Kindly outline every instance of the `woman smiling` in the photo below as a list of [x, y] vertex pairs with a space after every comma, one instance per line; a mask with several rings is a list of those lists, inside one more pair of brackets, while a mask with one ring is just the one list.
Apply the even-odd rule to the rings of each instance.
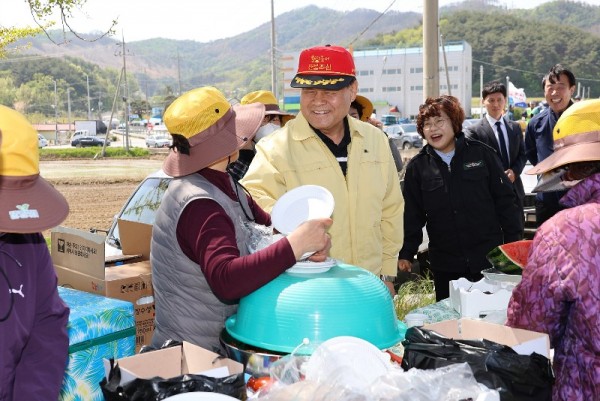
[[457, 98], [444, 95], [436, 98], [429, 98], [420, 106], [417, 121], [417, 132], [427, 140], [427, 145], [407, 164], [403, 193], [405, 200], [404, 225], [404, 241], [399, 258], [398, 266], [401, 271], [410, 271], [411, 263], [422, 240], [422, 230], [425, 225], [429, 236], [430, 265], [433, 272], [437, 301], [449, 297], [449, 281], [464, 277], [471, 281], [477, 281], [483, 277], [481, 271], [491, 266], [486, 258], [486, 254], [497, 245], [518, 240], [522, 231], [522, 217], [516, 205], [515, 195], [497, 156], [492, 148], [480, 142], [466, 138], [461, 130], [464, 117], [464, 112]]

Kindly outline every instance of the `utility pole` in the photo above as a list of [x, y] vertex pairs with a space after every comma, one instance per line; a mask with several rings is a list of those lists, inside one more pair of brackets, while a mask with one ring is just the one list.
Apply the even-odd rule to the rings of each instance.
[[89, 78], [88, 74], [84, 74], [86, 75], [87, 95], [87, 99], [88, 115], [88, 120], [91, 120], [92, 118], [91, 112], [90, 97], [90, 93]]
[[67, 87], [67, 96], [68, 114], [68, 127], [69, 134], [71, 131], [71, 108], [70, 91], [71, 87]]
[[178, 49], [177, 50], [177, 64], [178, 82], [178, 96], [180, 96], [182, 92], [181, 86], [181, 82], [180, 63], [180, 55]]
[[54, 82], [54, 101], [55, 121], [55, 144], [58, 144], [58, 106], [57, 87], [57, 83], [55, 79]]
[[451, 86], [449, 74], [447, 61], [445, 47], [443, 39], [443, 35], [440, 34], [440, 39], [443, 57], [445, 74], [446, 74], [446, 79], [448, 91], [448, 95], [452, 95], [451, 90]]
[[[117, 99], [119, 93], [121, 80], [123, 76], [123, 69], [121, 69], [121, 71], [116, 87], [115, 94], [113, 100], [111, 112], [110, 119], [109, 121], [112, 123], [113, 118], [115, 111], [115, 107]], [[106, 141], [107, 140], [105, 139], [102, 150], [101, 156], [105, 158], [106, 152]], [[110, 126], [108, 127], [106, 138], [108, 138], [108, 136], [110, 132]], [[125, 122], [126, 127], [128, 126], [127, 121], [126, 119], [126, 124]]]
[[[508, 112], [510, 105], [510, 77], [508, 76], [506, 76], [506, 83], [507, 97], [506, 108], [506, 112]], [[514, 102], [514, 99], [513, 100]]]
[[128, 153], [129, 151], [129, 91], [127, 79], [126, 58], [126, 48], [124, 39], [124, 35], [122, 32], [122, 43], [121, 41], [123, 62], [122, 72], [122, 76], [124, 80], [123, 96], [122, 97], [124, 104], [125, 132], [125, 148]]
[[102, 100], [102, 91], [99, 91], [98, 94], [98, 119], [102, 119], [101, 116], [103, 103]]
[[271, 58], [272, 80], [272, 91], [276, 99], [278, 99], [277, 94], [277, 77], [276, 54], [276, 37], [275, 28], [274, 5], [274, 0], [271, 0]]
[[480, 88], [479, 92], [480, 110], [480, 118], [484, 117], [483, 116], [483, 100], [481, 96], [482, 91], [483, 87], [483, 81], [484, 69], [482, 64], [480, 67]]
[[439, 32], [438, 21], [438, 0], [424, 0], [423, 27], [423, 55], [424, 59], [423, 82], [423, 95], [425, 100], [429, 97], [435, 97], [439, 96], [439, 53], [438, 36]]

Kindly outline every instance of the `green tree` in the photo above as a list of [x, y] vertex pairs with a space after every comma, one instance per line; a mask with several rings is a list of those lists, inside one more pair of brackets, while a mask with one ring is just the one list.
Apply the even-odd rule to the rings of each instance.
[[133, 100], [130, 105], [132, 113], [137, 114], [141, 117], [148, 116], [151, 111], [151, 106], [148, 101], [144, 100]]
[[[43, 31], [49, 39], [56, 44], [67, 42], [66, 35], [69, 31], [79, 39], [86, 41], [95, 41], [105, 36], [112, 34], [117, 21], [113, 20], [109, 29], [97, 37], [90, 40], [83, 37], [75, 30], [71, 28], [70, 21], [75, 10], [80, 9], [86, 4], [87, 0], [25, 0], [28, 4], [31, 11], [32, 18], [37, 27], [28, 27], [0, 26], [0, 58], [5, 57], [9, 51], [8, 46], [24, 38], [35, 36]], [[63, 35], [63, 41], [58, 41], [48, 33], [47, 29], [56, 24], [56, 22], [49, 19], [53, 12], [58, 11]], [[12, 48], [11, 51], [18, 51], [18, 48]]]
[[14, 80], [10, 74], [2, 74], [0, 77], [0, 104], [11, 106], [13, 105], [16, 97], [16, 89], [14, 85]]

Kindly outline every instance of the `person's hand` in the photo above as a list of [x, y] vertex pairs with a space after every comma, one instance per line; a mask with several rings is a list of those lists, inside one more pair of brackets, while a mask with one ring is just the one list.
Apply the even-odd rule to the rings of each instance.
[[398, 262], [398, 269], [403, 272], [411, 272], [412, 268], [412, 262], [408, 260], [404, 259], [399, 259]]
[[380, 121], [374, 118], [370, 118], [369, 117], [368, 122], [378, 128], [383, 129], [383, 123]]
[[327, 242], [326, 246], [322, 250], [318, 251], [311, 255], [308, 259], [309, 260], [313, 262], [323, 262], [327, 260], [331, 246], [331, 239], [329, 235], [327, 235]]
[[394, 283], [389, 281], [383, 281], [384, 285], [385, 284], [389, 291], [392, 298], [394, 298], [395, 295], [397, 295], [394, 285]]
[[310, 252], [315, 252], [309, 259], [316, 262], [325, 260], [331, 247], [331, 241], [330, 236], [326, 233], [333, 222], [329, 217], [322, 219], [317, 219], [309, 220], [301, 224], [291, 233], [287, 237], [296, 258], [296, 260], [300, 260], [303, 255]]
[[515, 183], [514, 182], [516, 178], [516, 177], [513, 170], [511, 169], [507, 169], [505, 172], [505, 173], [511, 182], [511, 183]]

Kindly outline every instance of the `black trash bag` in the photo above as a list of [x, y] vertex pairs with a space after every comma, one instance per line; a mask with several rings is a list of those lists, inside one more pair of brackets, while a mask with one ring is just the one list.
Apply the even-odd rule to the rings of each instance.
[[169, 339], [162, 344], [160, 348], [157, 348], [151, 345], [143, 345], [140, 349], [138, 353], [139, 354], [154, 351], [158, 349], [163, 349], [176, 346], [181, 346], [183, 343], [180, 341]]
[[191, 392], [212, 392], [227, 395], [244, 401], [247, 397], [244, 373], [235, 374], [222, 378], [216, 378], [195, 374], [186, 374], [168, 379], [157, 377], [149, 379], [135, 379], [121, 386], [121, 372], [119, 366], [111, 359], [111, 367], [108, 380], [104, 378], [99, 385], [106, 401], [158, 401], [177, 394]]
[[549, 359], [536, 353], [529, 355], [520, 355], [510, 347], [487, 340], [456, 340], [444, 337], [436, 332], [416, 327], [412, 327], [407, 330], [403, 343], [404, 353], [401, 366], [405, 371], [411, 368], [426, 369], [434, 369], [457, 363], [468, 363], [473, 371], [475, 379], [489, 388], [499, 390], [501, 401], [550, 401], [554, 377]]

